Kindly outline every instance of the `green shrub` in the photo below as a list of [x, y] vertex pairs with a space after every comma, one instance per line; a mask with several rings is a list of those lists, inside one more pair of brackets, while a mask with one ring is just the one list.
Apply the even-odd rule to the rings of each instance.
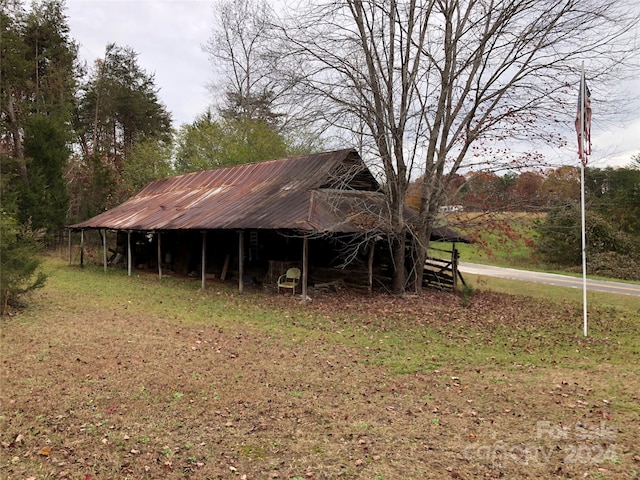
[[[634, 260], [639, 257], [637, 242], [633, 241], [631, 236], [612, 223], [602, 214], [587, 210], [586, 215], [586, 225], [587, 257], [590, 273], [603, 275], [605, 270], [612, 272], [620, 272], [624, 277], [608, 274], [617, 278], [626, 278], [630, 274], [629, 269], [625, 268], [625, 263], [628, 263], [632, 272]], [[580, 208], [578, 204], [571, 204], [558, 206], [551, 210], [544, 220], [536, 223], [537, 236], [535, 243], [537, 252], [541, 259], [548, 263], [569, 267], [581, 265], [582, 259], [581, 232], [581, 219]], [[611, 267], [616, 264], [620, 267]]]
[[627, 255], [623, 255], [616, 252], [605, 252], [601, 253], [597, 253], [587, 258], [587, 270], [589, 274], [616, 278], [626, 280], [640, 280], [640, 259]]
[[4, 211], [0, 211], [0, 314], [4, 316], [9, 305], [16, 305], [22, 295], [32, 290], [43, 286], [47, 276], [40, 269], [41, 262], [38, 256], [40, 248], [38, 241], [43, 232], [32, 230], [29, 223], [21, 226], [13, 216]]

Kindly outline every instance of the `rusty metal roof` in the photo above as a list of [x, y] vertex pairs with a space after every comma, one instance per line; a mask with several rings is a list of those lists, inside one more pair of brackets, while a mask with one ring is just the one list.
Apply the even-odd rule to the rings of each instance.
[[121, 205], [69, 227], [73, 229], [98, 229], [146, 231], [171, 230], [261, 229], [288, 229], [313, 232], [356, 232], [371, 228], [372, 217], [377, 215], [376, 229], [385, 230], [384, 222], [378, 219], [388, 217], [388, 206], [380, 186], [355, 150], [347, 149], [202, 171], [156, 180]]
[[371, 191], [379, 191], [379, 185], [364, 164], [355, 150], [349, 149], [298, 157], [292, 157], [275, 160], [196, 172], [154, 181], [137, 194], [122, 204], [90, 219], [71, 226], [72, 229], [103, 228], [122, 230], [226, 229], [294, 229], [306, 231], [331, 230], [333, 225], [340, 222], [330, 215], [314, 216], [314, 222], [310, 224], [309, 211], [313, 190], [335, 183], [341, 175], [340, 168], [344, 165], [357, 166], [359, 173], [349, 177]]

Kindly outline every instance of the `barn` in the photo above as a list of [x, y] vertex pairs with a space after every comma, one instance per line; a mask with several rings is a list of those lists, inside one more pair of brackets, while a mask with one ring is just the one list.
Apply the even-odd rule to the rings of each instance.
[[[99, 230], [103, 239], [105, 265], [121, 262], [130, 274], [135, 268], [156, 271], [160, 277], [167, 274], [197, 276], [204, 287], [208, 279], [237, 280], [240, 293], [248, 283], [271, 286], [291, 267], [301, 270], [300, 289], [305, 299], [308, 286], [324, 287], [341, 284], [363, 287], [371, 291], [376, 285], [385, 286], [392, 275], [390, 261], [389, 209], [381, 186], [354, 148], [314, 154], [195, 172], [154, 181], [124, 203], [85, 221], [69, 226], [70, 232], [81, 232], [81, 249], [85, 230]], [[435, 228], [431, 240], [467, 241], [449, 228]], [[108, 253], [106, 238], [115, 232], [117, 247]], [[406, 219], [415, 218], [415, 213], [407, 208]]]

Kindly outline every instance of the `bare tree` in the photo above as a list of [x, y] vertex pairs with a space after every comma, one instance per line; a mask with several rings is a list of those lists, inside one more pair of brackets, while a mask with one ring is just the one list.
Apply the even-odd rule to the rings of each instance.
[[302, 111], [298, 102], [287, 102], [291, 77], [279, 75], [279, 65], [283, 58], [283, 50], [276, 48], [276, 35], [275, 13], [267, 0], [217, 0], [214, 6], [214, 24], [211, 36], [203, 48], [208, 53], [216, 76], [209, 86], [216, 99], [216, 110], [221, 117], [245, 129], [250, 129], [257, 123], [262, 123], [285, 140], [289, 154], [302, 154], [323, 149], [323, 138], [314, 131], [315, 126]]
[[271, 8], [265, 0], [220, 0], [214, 5], [215, 24], [210, 39], [203, 49], [209, 54], [211, 61], [221, 78], [210, 85], [214, 91], [224, 90], [224, 104], [217, 106], [223, 116], [241, 120], [262, 120], [274, 127], [278, 116], [272, 110], [278, 88], [270, 75], [272, 59], [268, 52], [267, 44], [273, 36], [270, 32], [272, 28]]
[[[411, 279], [418, 289], [428, 242], [447, 183], [461, 169], [480, 163], [529, 162], [537, 156], [527, 151], [519, 158], [497, 149], [505, 139], [562, 143], [557, 125], [573, 125], [580, 61], [585, 61], [596, 104], [599, 91], [604, 94], [608, 80], [621, 76], [635, 48], [633, 32], [639, 22], [629, 3], [611, 0], [347, 0], [313, 5], [286, 20], [279, 32], [289, 52], [287, 70], [300, 102], [306, 100], [309, 114], [340, 130], [365, 135], [369, 151], [362, 154], [380, 162], [390, 209], [396, 269], [393, 286], [396, 292], [404, 291]], [[404, 211], [411, 176], [424, 175], [420, 193], [419, 221], [414, 231], [417, 249], [415, 277], [408, 279], [404, 269], [405, 239], [409, 232]]]

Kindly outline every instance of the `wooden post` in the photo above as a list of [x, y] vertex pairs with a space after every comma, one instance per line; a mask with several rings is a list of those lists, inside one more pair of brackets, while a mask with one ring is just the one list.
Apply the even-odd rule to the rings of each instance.
[[239, 266], [239, 294], [243, 294], [244, 287], [243, 280], [243, 268], [244, 246], [244, 231], [239, 231], [239, 252], [238, 256]]
[[131, 231], [127, 231], [127, 260], [128, 276], [131, 276], [132, 272], [132, 260], [131, 239]]
[[202, 239], [201, 262], [201, 288], [204, 290], [206, 287], [205, 283], [206, 267], [206, 231], [202, 231]]
[[220, 277], [222, 281], [226, 280], [226, 275], [230, 259], [230, 255], [228, 254], [227, 254], [224, 261], [222, 270], [221, 275]]
[[162, 267], [161, 265], [162, 261], [161, 254], [161, 234], [159, 230], [157, 233], [157, 257], [158, 269], [159, 279], [162, 279]]
[[68, 229], [68, 258], [69, 266], [71, 266], [72, 262], [72, 238], [71, 240], [72, 230], [70, 229]]
[[455, 241], [452, 245], [452, 255], [451, 259], [452, 271], [452, 280], [453, 278], [452, 288], [453, 292], [457, 292], [458, 278], [458, 260], [459, 256], [456, 248]]
[[80, 265], [82, 269], [84, 265], [84, 229], [82, 229], [81, 232], [81, 236], [80, 255]]
[[303, 239], [303, 248], [302, 257], [303, 261], [302, 270], [302, 302], [305, 306], [307, 302], [307, 293], [308, 271], [308, 238], [306, 235]]
[[104, 271], [107, 272], [107, 231], [108, 230], [104, 229], [103, 234], [103, 259]]
[[368, 259], [368, 291], [371, 296], [373, 292], [373, 265], [375, 245], [375, 239], [371, 244]]

